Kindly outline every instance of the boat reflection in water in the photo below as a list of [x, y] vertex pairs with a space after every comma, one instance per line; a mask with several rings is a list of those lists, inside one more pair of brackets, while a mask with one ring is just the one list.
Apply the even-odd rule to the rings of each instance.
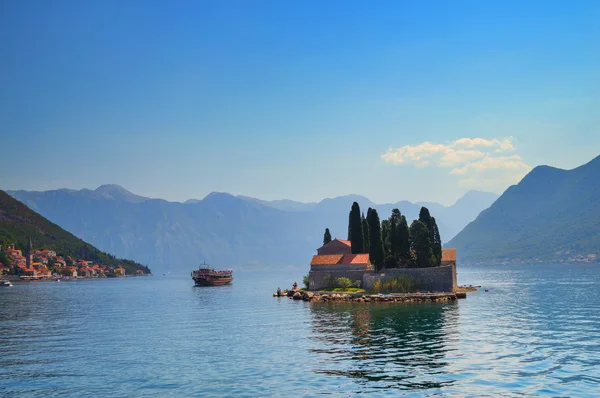
[[204, 262], [198, 269], [191, 272], [191, 276], [195, 283], [195, 286], [216, 286], [228, 284], [232, 282], [233, 277], [232, 275], [233, 271], [228, 269], [222, 270], [216, 270]]
[[434, 389], [450, 385], [455, 381], [450, 372], [451, 362], [448, 358], [457, 355], [457, 329], [458, 307], [456, 303], [383, 304], [373, 304], [361, 305], [342, 303], [323, 304], [311, 305], [313, 319], [312, 338], [317, 340], [318, 349], [311, 350], [319, 356], [314, 368], [315, 373], [349, 377], [361, 385], [360, 391], [385, 391], [391, 389], [414, 390]]

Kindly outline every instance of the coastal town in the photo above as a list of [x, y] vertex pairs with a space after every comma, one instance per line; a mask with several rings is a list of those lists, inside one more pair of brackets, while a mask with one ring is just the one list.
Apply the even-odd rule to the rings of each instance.
[[11, 244], [6, 247], [0, 247], [0, 251], [4, 254], [4, 262], [0, 262], [0, 276], [12, 276], [16, 279], [25, 280], [41, 280], [64, 279], [87, 278], [122, 277], [129, 276], [144, 276], [149, 274], [148, 270], [137, 269], [134, 275], [127, 275], [125, 268], [118, 266], [101, 265], [85, 259], [76, 259], [70, 256], [62, 257], [53, 250], [47, 249], [34, 249], [30, 238], [25, 253], [18, 249], [15, 249], [15, 245]]

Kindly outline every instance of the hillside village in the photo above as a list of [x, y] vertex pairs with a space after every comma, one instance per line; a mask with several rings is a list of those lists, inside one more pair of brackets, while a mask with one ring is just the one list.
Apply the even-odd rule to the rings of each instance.
[[[0, 275], [14, 275], [19, 277], [24, 280], [39, 280], [64, 277], [73, 278], [93, 278], [116, 277], [127, 277], [125, 268], [118, 266], [100, 265], [84, 259], [76, 259], [69, 256], [65, 258], [58, 255], [55, 250], [45, 249], [33, 249], [30, 238], [25, 255], [12, 244], [5, 248], [0, 247], [0, 251], [4, 254], [4, 263], [0, 261]], [[135, 276], [141, 276], [148, 275], [149, 271], [146, 266], [145, 270], [140, 269], [136, 270]]]

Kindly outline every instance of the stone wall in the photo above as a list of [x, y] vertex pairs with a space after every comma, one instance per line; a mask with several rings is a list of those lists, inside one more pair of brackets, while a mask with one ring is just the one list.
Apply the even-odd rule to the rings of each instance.
[[372, 270], [371, 264], [365, 264], [358, 263], [354, 264], [323, 264], [325, 265], [315, 264], [311, 265], [311, 271], [323, 272], [336, 271], [363, 271]]
[[383, 279], [391, 276], [406, 275], [410, 276], [420, 282], [420, 292], [452, 292], [457, 287], [456, 268], [454, 264], [445, 266], [424, 268], [403, 268], [387, 269], [377, 272], [364, 272], [362, 287], [365, 289], [371, 289], [376, 279]]
[[349, 279], [354, 282], [355, 280], [364, 281], [363, 277], [366, 273], [370, 273], [373, 271], [363, 270], [338, 270], [318, 271], [314, 271], [312, 269], [309, 273], [309, 278], [310, 282], [309, 286], [309, 290], [316, 290], [326, 288], [325, 278], [329, 275], [334, 279], [342, 277], [350, 278]]

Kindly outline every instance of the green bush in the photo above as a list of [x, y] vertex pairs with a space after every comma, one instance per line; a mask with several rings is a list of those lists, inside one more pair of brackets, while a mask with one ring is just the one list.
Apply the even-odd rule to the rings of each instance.
[[305, 275], [303, 278], [303, 283], [306, 290], [309, 290], [309, 281], [310, 283], [309, 275]]
[[351, 288], [353, 286], [353, 282], [348, 278], [344, 277], [339, 277], [341, 278], [337, 278], [335, 282], [336, 287], [340, 288], [345, 289]]
[[419, 287], [419, 282], [414, 278], [410, 276], [406, 275], [400, 275], [396, 276], [388, 277], [382, 280], [378, 279], [373, 282], [373, 286], [371, 290], [374, 293], [407, 293], [414, 292], [418, 291]]
[[381, 291], [381, 283], [380, 279], [376, 279], [373, 283], [372, 289], [372, 293], [380, 293]]

